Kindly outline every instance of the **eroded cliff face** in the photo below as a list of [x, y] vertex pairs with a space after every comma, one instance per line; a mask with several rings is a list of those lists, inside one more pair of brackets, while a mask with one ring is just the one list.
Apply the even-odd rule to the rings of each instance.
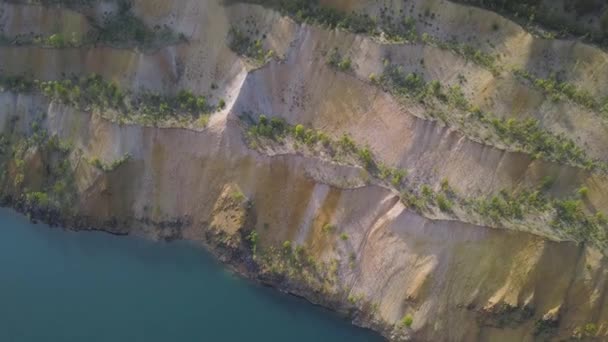
[[[117, 234], [139, 234], [160, 239], [186, 239], [200, 242], [242, 273], [353, 316], [354, 323], [373, 328], [392, 340], [465, 341], [566, 340], [572, 338], [607, 339], [608, 329], [606, 226], [601, 212], [608, 212], [608, 180], [605, 169], [607, 137], [603, 98], [608, 88], [608, 56], [603, 49], [575, 41], [539, 38], [505, 17], [483, 9], [444, 1], [320, 1], [321, 5], [341, 13], [365, 13], [380, 23], [389, 13], [393, 21], [414, 18], [393, 39], [388, 29], [360, 32], [348, 25], [333, 28], [267, 1], [260, 4], [213, 0], [135, 1], [128, 10], [147, 28], [169, 28], [186, 38], [145, 45], [129, 39], [117, 43], [85, 38], [61, 45], [49, 37], [57, 32], [84, 38], [120, 6], [112, 2], [41, 4], [0, 2], [3, 37], [15, 37], [27, 30], [42, 34], [42, 38], [17, 44], [9, 39], [0, 45], [0, 69], [5, 80], [0, 98], [0, 181], [4, 203], [30, 213], [32, 217], [76, 229], [101, 229]], [[69, 92], [5, 78], [15, 76], [46, 82], [94, 73], [129, 93], [117, 104], [86, 98], [86, 86]], [[432, 79], [440, 82], [439, 96], [401, 93], [383, 78], [391, 65], [399, 65], [402, 75], [418, 75], [430, 86]], [[205, 97], [205, 106], [180, 103], [174, 108], [149, 109], [150, 96], [135, 100], [139, 91], [178, 96], [183, 89]], [[537, 119], [536, 140], [524, 139], [512, 128], [527, 119]], [[557, 72], [558, 78], [551, 88], [544, 84]], [[235, 31], [241, 35], [241, 45], [235, 44]], [[559, 84], [574, 86], [574, 93]]]

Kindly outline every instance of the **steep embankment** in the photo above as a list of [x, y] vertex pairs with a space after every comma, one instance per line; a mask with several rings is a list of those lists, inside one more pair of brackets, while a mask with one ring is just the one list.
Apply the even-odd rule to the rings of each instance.
[[[540, 39], [504, 17], [485, 10], [442, 1], [393, 2], [320, 1], [343, 12], [357, 11], [380, 18], [372, 31], [363, 16], [334, 30], [311, 15], [306, 21], [283, 8], [242, 3], [187, 1], [135, 1], [132, 8], [116, 9], [112, 1], [61, 8], [0, 2], [4, 38], [21, 35], [24, 23], [36, 22], [41, 36], [18, 44], [7, 38], [0, 46], [3, 91], [0, 95], [0, 181], [4, 201], [36, 217], [78, 229], [101, 229], [118, 234], [141, 234], [161, 239], [190, 239], [206, 245], [245, 274], [354, 316], [355, 323], [372, 327], [393, 340], [504, 341], [606, 337], [608, 327], [606, 239], [606, 221], [598, 212], [608, 211], [606, 168], [606, 123], [602, 115], [608, 55], [602, 50], [578, 42]], [[117, 33], [105, 27], [104, 11], [118, 11], [127, 32]], [[84, 38], [61, 44], [51, 35], [73, 31]], [[552, 87], [545, 86], [556, 67], [566, 69]], [[397, 28], [387, 24], [395, 19], [413, 18]], [[527, 118], [536, 118], [535, 125], [521, 126]], [[102, 78], [77, 79], [95, 72]], [[65, 80], [56, 84], [33, 81]]]

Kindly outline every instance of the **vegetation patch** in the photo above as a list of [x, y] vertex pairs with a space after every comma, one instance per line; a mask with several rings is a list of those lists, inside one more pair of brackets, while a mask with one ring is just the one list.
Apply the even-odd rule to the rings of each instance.
[[577, 340], [588, 339], [592, 339], [597, 336], [599, 330], [597, 325], [593, 323], [588, 323], [583, 325], [575, 328], [572, 334], [572, 338]]
[[400, 326], [403, 328], [409, 328], [411, 327], [413, 323], [413, 319], [412, 315], [408, 314], [402, 318], [400, 322]]
[[443, 41], [427, 33], [423, 33], [420, 38], [422, 42], [445, 50], [449, 50], [465, 59], [474, 63], [488, 70], [495, 75], [499, 75], [502, 69], [497, 62], [498, 57], [480, 50], [470, 45], [459, 42], [455, 40], [449, 41]]
[[158, 26], [151, 28], [144, 24], [143, 21], [134, 15], [132, 9], [132, 2], [127, 0], [118, 1], [118, 11], [105, 15], [97, 30], [89, 33], [93, 40], [97, 42], [107, 43], [111, 45], [124, 45], [135, 44], [147, 49], [153, 49], [165, 45], [186, 41], [185, 35], [175, 33], [167, 26]]
[[56, 33], [48, 35], [29, 33], [31, 34], [23, 34], [11, 37], [5, 35], [0, 32], [0, 45], [15, 45], [19, 46], [26, 45], [34, 45], [53, 48], [60, 48], [79, 47], [84, 45], [84, 40], [75, 33], [75, 32], [67, 36], [61, 33]]
[[459, 85], [454, 85], [446, 87], [436, 80], [427, 83], [418, 73], [406, 73], [403, 68], [386, 61], [383, 75], [373, 77], [372, 83], [379, 85], [400, 99], [411, 99], [424, 103], [428, 110], [427, 115], [432, 118], [437, 118], [455, 125], [468, 135], [478, 137], [484, 141], [490, 138], [486, 136], [479, 136], [481, 130], [492, 134], [492, 138], [505, 145], [525, 152], [537, 158], [583, 168], [587, 170], [603, 173], [608, 173], [608, 163], [590, 158], [582, 148], [576, 145], [574, 141], [562, 134], [555, 134], [543, 129], [538, 121], [534, 119], [519, 120], [515, 119], [500, 119], [489, 113], [484, 112], [470, 104]]
[[92, 165], [101, 170], [105, 172], [110, 172], [116, 169], [130, 160], [131, 157], [128, 153], [117, 159], [109, 163], [103, 162], [103, 161], [96, 157], [88, 159], [88, 162]]
[[348, 57], [343, 57], [337, 48], [334, 48], [328, 56], [327, 64], [343, 72], [353, 71], [353, 67], [351, 59]]
[[[255, 262], [258, 268], [258, 273], [262, 279], [269, 279], [276, 284], [285, 285], [290, 288], [308, 291], [316, 295], [321, 295], [325, 298], [340, 299], [349, 303], [352, 309], [372, 308], [372, 304], [366, 299], [364, 294], [354, 293], [351, 289], [341, 287], [339, 276], [341, 270], [348, 266], [351, 270], [357, 261], [355, 253], [350, 253], [346, 261], [339, 258], [332, 258], [328, 260], [318, 260], [308, 246], [298, 244], [292, 241], [287, 240], [280, 244], [264, 247], [257, 243], [250, 243]], [[254, 236], [255, 241], [258, 242], [258, 234], [254, 231], [248, 236]]]
[[[268, 118], [261, 114], [257, 123], [250, 115], [240, 117], [248, 123], [247, 139], [250, 147], [256, 149], [262, 149], [269, 145], [287, 145], [299, 150], [305, 150], [313, 154], [322, 154], [337, 161], [359, 166], [365, 168], [370, 176], [370, 180], [389, 188], [400, 194], [401, 201], [409, 208], [422, 214], [440, 215], [487, 226], [528, 226], [530, 222], [551, 228], [560, 236], [579, 242], [590, 242], [608, 253], [608, 221], [602, 213], [593, 213], [586, 210], [580, 196], [587, 196], [588, 190], [580, 190], [570, 196], [560, 199], [547, 197], [546, 192], [553, 182], [549, 179], [544, 179], [535, 189], [515, 191], [500, 190], [495, 196], [470, 198], [459, 195], [450, 185], [446, 179], [441, 180], [437, 189], [428, 184], [414, 182], [407, 179], [407, 171], [397, 168], [390, 168], [380, 161], [368, 147], [362, 147], [346, 134], [338, 139], [333, 139], [326, 134], [300, 125], [291, 126], [279, 118]], [[335, 226], [325, 225], [323, 232], [335, 231]], [[350, 238], [342, 232], [340, 239], [345, 241]]]
[[41, 93], [52, 101], [56, 101], [83, 110], [90, 111], [97, 110], [102, 111], [113, 110], [121, 115], [118, 119], [134, 119], [143, 123], [156, 123], [166, 120], [184, 118], [195, 121], [223, 108], [226, 104], [220, 100], [216, 105], [212, 105], [205, 96], [194, 94], [187, 90], [182, 90], [174, 95], [162, 95], [149, 91], [143, 91], [139, 93], [134, 93], [120, 89], [114, 82], [104, 80], [101, 76], [93, 74], [86, 77], [72, 77], [55, 81], [43, 81], [17, 76], [0, 76], [0, 91], [7, 91], [19, 93]]
[[228, 37], [228, 47], [236, 53], [249, 59], [258, 65], [262, 65], [273, 59], [276, 55], [274, 51], [269, 49], [264, 49], [263, 39], [252, 39], [246, 32], [242, 31], [235, 27], [232, 27], [229, 32]]
[[385, 7], [378, 18], [373, 18], [364, 13], [345, 13], [319, 4], [319, 0], [295, 0], [291, 1], [277, 0], [243, 0], [242, 2], [256, 3], [273, 8], [301, 23], [313, 24], [332, 29], [340, 29], [359, 34], [366, 34], [389, 43], [419, 43], [431, 45], [450, 51], [487, 69], [497, 75], [501, 70], [497, 63], [497, 58], [472, 46], [454, 41], [445, 42], [427, 33], [420, 35], [416, 29], [416, 22], [414, 18], [406, 16], [395, 16], [390, 14]]
[[294, 126], [286, 123], [283, 119], [275, 117], [269, 118], [261, 114], [257, 122], [248, 114], [244, 119], [249, 121], [247, 136], [249, 146], [253, 148], [261, 148], [266, 143], [292, 144], [297, 148], [307, 148], [313, 153], [323, 153], [333, 160], [361, 166], [388, 186], [400, 186], [407, 174], [406, 170], [390, 167], [378, 162], [369, 147], [357, 145], [350, 135], [344, 134], [338, 139], [332, 139], [324, 132], [307, 128], [300, 124]]
[[572, 140], [561, 134], [558, 135], [550, 133], [542, 128], [537, 120], [533, 119], [520, 120], [491, 118], [485, 114], [481, 119], [492, 125], [495, 131], [502, 140], [508, 142], [513, 142], [523, 147], [524, 151], [530, 153], [536, 158], [542, 158], [547, 160], [579, 166], [585, 169], [599, 171], [604, 173], [608, 172], [608, 165], [604, 162], [593, 160], [587, 156], [584, 150], [575, 144]]
[[[561, 2], [533, 0], [454, 0], [454, 1], [473, 5], [492, 10], [506, 16], [522, 25], [530, 32], [544, 38], [550, 38], [574, 36], [585, 41], [597, 44], [605, 48], [608, 44], [608, 8], [603, 1], [591, 1], [587, 0], [567, 1], [563, 3], [564, 10], [573, 15], [576, 20], [569, 22], [558, 16], [550, 5], [560, 6]], [[589, 16], [598, 18], [600, 22], [600, 30], [593, 30], [585, 22], [590, 21]]]
[[337, 284], [337, 274], [339, 265], [339, 261], [335, 259], [328, 262], [316, 260], [313, 255], [309, 252], [305, 246], [295, 244], [290, 241], [285, 241], [280, 247], [274, 246], [263, 248], [258, 245], [255, 246], [256, 250], [254, 259], [258, 265], [261, 274], [277, 279], [284, 278], [304, 284], [316, 292], [327, 294], [335, 294], [338, 289]]
[[37, 119], [32, 122], [27, 134], [19, 132], [16, 127], [19, 117], [12, 117], [7, 127], [0, 136], [0, 197], [3, 202], [11, 202], [26, 212], [35, 212], [48, 219], [52, 224], [58, 212], [67, 215], [74, 215], [74, 204], [77, 199], [73, 172], [69, 156], [72, 149], [71, 145], [55, 136], [49, 136], [43, 126], [44, 116], [40, 115]]
[[[176, 33], [166, 25], [162, 26], [149, 27], [139, 18], [133, 14], [132, 0], [114, 0], [116, 10], [105, 13], [99, 22], [90, 16], [86, 16], [93, 28], [89, 31], [80, 35], [75, 32], [68, 34], [57, 32], [46, 35], [33, 33], [10, 37], [0, 34], [0, 44], [9, 45], [34, 45], [55, 48], [64, 48], [88, 46], [103, 44], [119, 47], [128, 47], [135, 46], [147, 50], [156, 49], [163, 46], [187, 41], [186, 35]], [[83, 11], [88, 10], [94, 5], [95, 1], [91, 0], [40, 0], [36, 2], [44, 6], [61, 6]]]
[[601, 113], [606, 118], [608, 118], [608, 97], [601, 99], [596, 98], [587, 90], [579, 88], [572, 84], [567, 82], [562, 82], [558, 80], [556, 75], [554, 75], [548, 79], [540, 78], [525, 70], [517, 69], [513, 73], [518, 77], [528, 81], [537, 88], [549, 95], [553, 101], [558, 101], [566, 98], [590, 110]]

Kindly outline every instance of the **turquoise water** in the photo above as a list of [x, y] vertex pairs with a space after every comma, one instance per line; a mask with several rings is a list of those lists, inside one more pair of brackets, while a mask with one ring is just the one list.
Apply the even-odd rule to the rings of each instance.
[[228, 341], [265, 341], [347, 341], [351, 342], [383, 341], [379, 337], [366, 330], [356, 328], [334, 314], [303, 301], [254, 284], [227, 272], [202, 250], [184, 242], [172, 243], [159, 243], [131, 237], [118, 237], [96, 232], [78, 233], [49, 228], [45, 225], [34, 225], [12, 211], [0, 208], [0, 341], [28, 342], [33, 341]]

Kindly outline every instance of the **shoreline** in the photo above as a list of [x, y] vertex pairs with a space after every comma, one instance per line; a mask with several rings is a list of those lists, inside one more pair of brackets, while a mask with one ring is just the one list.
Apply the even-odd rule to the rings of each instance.
[[[35, 225], [41, 224], [47, 226], [45, 229], [58, 229], [63, 231], [80, 233], [97, 232], [118, 237], [138, 237], [156, 243], [170, 243], [179, 241], [188, 243], [207, 254], [224, 269], [253, 285], [271, 289], [275, 292], [302, 300], [308, 304], [334, 314], [349, 325], [372, 332], [385, 341], [389, 341], [387, 333], [373, 328], [373, 323], [358, 319], [366, 314], [354, 309], [347, 309], [345, 305], [339, 301], [331, 300], [324, 303], [320, 300], [315, 300], [305, 291], [300, 291], [285, 284], [291, 282], [288, 278], [282, 284], [272, 280], [272, 276], [266, 276], [247, 267], [247, 259], [240, 262], [234, 262], [217, 247], [213, 246], [209, 241], [199, 241], [181, 238], [155, 238], [147, 234], [141, 234], [111, 230], [104, 227], [100, 228], [88, 225], [84, 222], [87, 218], [78, 216], [68, 219], [59, 214], [59, 216], [53, 216], [59, 221], [48, 222], [42, 213], [50, 213], [39, 208], [24, 205], [19, 201], [0, 201], [0, 209], [8, 210]], [[75, 222], [84, 223], [84, 225], [76, 227], [69, 224]], [[251, 254], [246, 257], [251, 258]]]

